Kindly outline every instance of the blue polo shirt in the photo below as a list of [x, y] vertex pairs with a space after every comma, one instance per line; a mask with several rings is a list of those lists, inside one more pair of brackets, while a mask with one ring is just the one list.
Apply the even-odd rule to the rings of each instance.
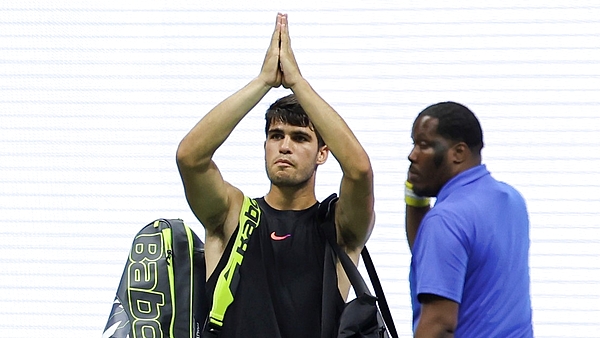
[[424, 293], [437, 295], [459, 303], [458, 323], [454, 337], [533, 337], [529, 269], [529, 221], [524, 199], [514, 188], [493, 178], [484, 165], [479, 165], [461, 173], [446, 183], [439, 192], [435, 205], [424, 218], [416, 235], [409, 277], [413, 307], [413, 325], [416, 330], [420, 314], [420, 305], [417, 296]]

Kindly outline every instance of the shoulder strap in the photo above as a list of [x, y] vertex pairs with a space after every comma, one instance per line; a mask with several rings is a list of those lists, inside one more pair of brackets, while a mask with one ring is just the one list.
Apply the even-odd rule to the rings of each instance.
[[[334, 209], [334, 204], [337, 200], [336, 196], [332, 195], [327, 198], [326, 210], [321, 213], [321, 215], [326, 215], [324, 224], [322, 225], [327, 239], [331, 247], [340, 261], [354, 289], [357, 296], [364, 294], [371, 295], [367, 286], [359, 271], [345, 251], [343, 251], [337, 243], [335, 232], [335, 225], [331, 214]], [[388, 331], [393, 338], [397, 338], [398, 336], [391, 314], [390, 310], [372, 260], [366, 246], [360, 251], [370, 279], [375, 291], [380, 311], [383, 318], [386, 324]]]
[[357, 268], [354, 264], [350, 258], [340, 247], [337, 243], [335, 237], [334, 230], [335, 232], [335, 225], [330, 220], [322, 225], [324, 229], [327, 239], [331, 247], [338, 258], [344, 269], [354, 289], [357, 296], [364, 294], [371, 294], [366, 283]]
[[230, 306], [234, 299], [235, 292], [239, 283], [239, 269], [243, 261], [244, 255], [251, 235], [258, 226], [260, 222], [261, 211], [256, 200], [245, 196], [239, 218], [239, 227], [234, 244], [230, 252], [229, 258], [225, 267], [221, 272], [219, 276], [214, 290], [212, 307], [209, 315], [207, 329], [214, 334], [218, 334], [222, 326], [226, 310]]
[[395, 338], [398, 337], [398, 334], [395, 327], [389, 306], [385, 297], [385, 295], [379, 279], [373, 262], [368, 251], [366, 245], [361, 252], [362, 258], [370, 279], [374, 288], [378, 301], [381, 314], [387, 324], [387, 328], [391, 336]]

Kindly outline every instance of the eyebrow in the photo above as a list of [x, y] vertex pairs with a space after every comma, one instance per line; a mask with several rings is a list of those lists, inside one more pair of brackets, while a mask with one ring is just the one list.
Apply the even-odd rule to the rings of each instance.
[[[289, 133], [289, 134], [293, 136], [302, 136], [312, 139], [312, 135], [304, 131], [300, 130], [295, 130]], [[283, 129], [279, 128], [273, 128], [268, 131], [268, 133], [269, 135], [275, 133], [280, 133], [285, 134], [285, 132]]]
[[421, 131], [422, 132], [419, 132], [415, 134], [416, 133], [411, 133], [411, 139], [416, 140], [414, 139], [422, 138], [426, 137], [426, 134]]

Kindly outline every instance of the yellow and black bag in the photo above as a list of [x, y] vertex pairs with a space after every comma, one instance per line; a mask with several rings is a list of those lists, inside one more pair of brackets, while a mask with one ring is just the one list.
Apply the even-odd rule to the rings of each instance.
[[110, 315], [102, 336], [104, 338], [165, 338], [169, 337], [192, 338], [198, 336], [207, 314], [205, 288], [206, 272], [204, 254], [204, 245], [194, 232], [179, 219], [158, 219], [142, 228], [135, 237], [117, 292]]
[[102, 338], [184, 338], [217, 337], [223, 324], [223, 318], [228, 307], [233, 302], [239, 279], [239, 267], [242, 263], [249, 238], [260, 222], [260, 209], [256, 201], [245, 196], [239, 219], [239, 224], [234, 247], [228, 259], [227, 265], [219, 277], [213, 297], [213, 304], [209, 313], [206, 289], [206, 267], [204, 253], [204, 244], [191, 229], [179, 219], [158, 219], [142, 228], [134, 238], [132, 246]]

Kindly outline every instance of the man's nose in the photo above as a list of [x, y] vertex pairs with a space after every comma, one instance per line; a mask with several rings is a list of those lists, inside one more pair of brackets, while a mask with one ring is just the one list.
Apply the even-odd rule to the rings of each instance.
[[408, 160], [412, 163], [416, 161], [417, 155], [415, 149], [415, 147], [414, 146], [408, 155]]
[[291, 139], [289, 136], [285, 136], [281, 141], [280, 144], [280, 148], [279, 146], [280, 153], [290, 153], [291, 151]]

